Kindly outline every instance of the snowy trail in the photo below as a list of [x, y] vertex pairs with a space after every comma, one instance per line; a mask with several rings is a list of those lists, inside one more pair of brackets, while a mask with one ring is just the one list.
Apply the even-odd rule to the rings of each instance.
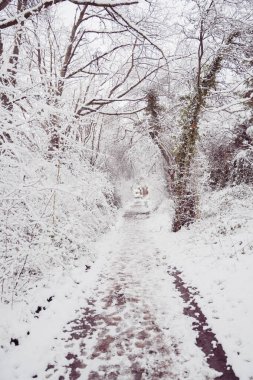
[[[219, 348], [221, 347], [210, 330], [200, 309], [192, 309], [194, 301], [182, 282], [175, 282], [175, 272], [169, 273], [167, 257], [162, 254], [164, 246], [157, 238], [155, 219], [146, 206], [139, 207], [137, 202], [125, 211], [125, 216], [118, 225], [117, 230], [105, 236], [104, 245], [96, 264], [84, 276], [83, 284], [72, 292], [73, 302], [62, 307], [52, 304], [55, 321], [51, 321], [49, 313], [48, 319], [35, 321], [44, 329], [42, 333], [32, 330], [32, 340], [28, 339], [6, 355], [3, 380], [28, 380], [34, 378], [41, 380], [49, 379], [54, 380], [103, 380], [138, 380], [175, 379], [202, 380], [213, 379], [232, 380], [236, 379], [231, 368], [223, 375], [217, 370], [226, 371], [226, 359], [224, 351], [219, 350], [219, 357], [210, 358], [218, 352], [209, 348], [214, 343]], [[203, 320], [201, 336], [196, 324], [198, 313]], [[204, 348], [198, 343], [205, 338], [204, 328], [210, 333], [204, 343], [209, 345]], [[66, 314], [64, 324], [58, 323], [65, 318], [58, 314], [62, 312]], [[46, 326], [53, 322], [54, 327], [47, 331]], [[221, 365], [216, 365], [218, 360], [222, 360]], [[91, 283], [87, 285], [87, 275]]]
[[81, 379], [85, 380], [106, 379], [132, 380], [145, 379], [192, 379], [196, 380], [213, 379], [219, 374], [209, 368], [203, 353], [195, 344], [196, 332], [192, 330], [191, 320], [182, 313], [184, 305], [166, 271], [167, 269], [151, 234], [146, 225], [148, 215], [136, 215], [131, 211], [126, 214], [125, 220], [120, 229], [112, 251], [85, 306], [78, 311], [75, 319], [68, 324], [58, 344], [52, 349], [52, 353], [61, 351], [64, 358], [60, 366], [58, 359], [52, 358], [45, 373], [41, 378], [60, 379]]

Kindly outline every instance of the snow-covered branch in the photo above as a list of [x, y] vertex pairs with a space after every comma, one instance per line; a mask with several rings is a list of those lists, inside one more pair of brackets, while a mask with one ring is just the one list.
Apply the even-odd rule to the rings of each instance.
[[0, 0], [0, 11], [1, 11], [5, 8], [10, 4], [11, 0]]
[[107, 11], [116, 21], [121, 19], [124, 23], [130, 30], [135, 32], [137, 36], [141, 36], [143, 39], [147, 41], [161, 53], [162, 59], [163, 57], [167, 63], [167, 59], [166, 55], [161, 47], [148, 36], [138, 25], [131, 22], [126, 16], [121, 14], [119, 11], [114, 9], [110, 10], [110, 7]]
[[[78, 5], [87, 5], [98, 7], [107, 8], [112, 8], [116, 7], [129, 5], [138, 4], [138, 0], [98, 0], [44, 0], [38, 4], [19, 13], [15, 16], [7, 19], [0, 22], [0, 29], [5, 29], [12, 26], [16, 25], [35, 14], [37, 14], [45, 9], [62, 2], [70, 1], [71, 2]], [[4, 0], [0, 5], [4, 8], [9, 4], [8, 0]]]

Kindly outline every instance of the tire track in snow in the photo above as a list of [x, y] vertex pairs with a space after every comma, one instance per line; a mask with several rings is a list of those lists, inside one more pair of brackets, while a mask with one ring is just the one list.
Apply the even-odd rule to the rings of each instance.
[[186, 285], [181, 276], [182, 273], [176, 268], [169, 267], [168, 274], [174, 278], [174, 284], [180, 295], [187, 305], [184, 309], [184, 314], [194, 319], [193, 326], [193, 330], [198, 332], [198, 336], [196, 339], [196, 343], [199, 348], [201, 348], [205, 355], [210, 368], [211, 368], [223, 374], [215, 378], [218, 380], [240, 380], [235, 374], [231, 366], [227, 362], [227, 357], [222, 345], [218, 341], [216, 336], [208, 325], [207, 319], [194, 298], [195, 295], [199, 294], [195, 288], [191, 288]]

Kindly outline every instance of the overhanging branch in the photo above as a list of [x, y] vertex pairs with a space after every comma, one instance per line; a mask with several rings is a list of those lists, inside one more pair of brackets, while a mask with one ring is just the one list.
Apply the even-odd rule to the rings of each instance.
[[[0, 29], [5, 29], [12, 26], [16, 25], [21, 22], [35, 14], [37, 14], [41, 11], [54, 5], [58, 3], [62, 3], [68, 1], [77, 5], [87, 5], [98, 7], [109, 8], [120, 7], [118, 6], [138, 4], [138, 0], [44, 0], [40, 3], [33, 7], [29, 8], [24, 11], [19, 13], [14, 17], [4, 20], [0, 22]], [[0, 3], [0, 7], [5, 7], [9, 4], [6, 0], [2, 3], [4, 4]]]

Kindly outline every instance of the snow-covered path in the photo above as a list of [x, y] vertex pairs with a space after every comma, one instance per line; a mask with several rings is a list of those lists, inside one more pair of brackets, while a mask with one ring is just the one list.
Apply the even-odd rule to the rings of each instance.
[[[128, 212], [124, 222], [118, 232], [118, 236], [109, 255], [106, 263], [99, 276], [95, 287], [92, 291], [86, 304], [77, 311], [76, 318], [67, 325], [61, 340], [61, 351], [66, 361], [64, 365], [57, 363], [58, 359], [54, 360], [53, 356], [44, 375], [51, 379], [124, 379], [189, 379], [200, 380], [216, 378], [214, 371], [209, 369], [203, 353], [195, 344], [196, 334], [192, 329], [191, 320], [183, 315], [183, 304], [167, 272], [167, 268], [156, 246], [152, 235], [146, 226], [147, 216]], [[59, 351], [56, 344], [52, 353]]]
[[[26, 380], [30, 378], [60, 380], [68, 379], [95, 380], [101, 379], [110, 380], [131, 380], [180, 379], [197, 380], [214, 379], [233, 380], [237, 378], [233, 374], [223, 376], [209, 367], [210, 362], [196, 343], [199, 331], [193, 328], [196, 321], [191, 314], [191, 305], [187, 305], [179, 287], [175, 285], [175, 278], [169, 274], [167, 256], [163, 256], [151, 214], [144, 208], [135, 204], [126, 211], [115, 232], [107, 237], [111, 241], [109, 251], [107, 245], [98, 260], [97, 269], [91, 268], [89, 272], [91, 283], [87, 289], [87, 278], [81, 286], [78, 302], [74, 302], [76, 310], [71, 312], [73, 317], [63, 328], [54, 322], [54, 336], [45, 335], [45, 342], [41, 333], [41, 342], [33, 338], [31, 346], [28, 340], [17, 348], [17, 357], [15, 362], [15, 353], [10, 355], [6, 362], [7, 366], [12, 367], [10, 371], [6, 370], [3, 380]], [[66, 315], [71, 315], [70, 310], [66, 309]], [[39, 360], [43, 355], [43, 361], [40, 365]], [[47, 323], [51, 324], [49, 315]], [[44, 344], [44, 350], [39, 348]], [[54, 316], [57, 318], [57, 309]], [[204, 330], [208, 327], [205, 323]], [[34, 352], [38, 347], [38, 353]], [[46, 360], [47, 365], [42, 363]]]

